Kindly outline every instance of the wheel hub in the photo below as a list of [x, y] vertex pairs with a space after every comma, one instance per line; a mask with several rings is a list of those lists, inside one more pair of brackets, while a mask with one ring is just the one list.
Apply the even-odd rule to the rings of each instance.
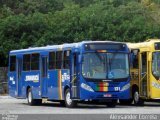
[[66, 96], [66, 101], [68, 105], [71, 105], [72, 101], [70, 98], [70, 93], [68, 92]]
[[139, 100], [139, 96], [138, 92], [135, 92], [134, 97], [135, 102], [138, 102]]
[[28, 99], [29, 103], [31, 103], [32, 97], [31, 92], [29, 92], [28, 95]]

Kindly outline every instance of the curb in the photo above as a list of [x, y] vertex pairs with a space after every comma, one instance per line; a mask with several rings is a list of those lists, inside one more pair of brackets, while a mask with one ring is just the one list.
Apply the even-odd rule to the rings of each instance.
[[0, 94], [0, 99], [12, 99], [12, 97], [10, 96], [1, 96]]

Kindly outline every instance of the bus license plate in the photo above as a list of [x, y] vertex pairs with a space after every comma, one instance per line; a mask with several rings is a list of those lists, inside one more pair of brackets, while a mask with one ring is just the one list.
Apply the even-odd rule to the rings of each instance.
[[112, 97], [112, 94], [105, 94], [102, 96], [107, 97]]

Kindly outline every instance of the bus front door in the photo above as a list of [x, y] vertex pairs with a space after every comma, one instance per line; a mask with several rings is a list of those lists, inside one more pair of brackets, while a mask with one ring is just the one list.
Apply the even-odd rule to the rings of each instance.
[[17, 98], [22, 97], [22, 81], [21, 77], [22, 65], [22, 59], [17, 57], [17, 61], [16, 59], [17, 65], [16, 69], [17, 73], [16, 71], [17, 75], [17, 88], [16, 86], [17, 92], [17, 97], [19, 97]]
[[47, 97], [47, 93], [48, 83], [48, 64], [47, 66], [48, 57], [46, 56], [41, 56], [41, 84], [40, 82], [41, 86], [41, 91], [42, 97]]
[[140, 63], [140, 68], [141, 66], [140, 71], [140, 82], [139, 80], [140, 88], [140, 96], [143, 97], [147, 97], [147, 88], [148, 74], [148, 67], [147, 69], [148, 64], [147, 59], [147, 52], [144, 52], [140, 54], [140, 60], [141, 58]]
[[71, 65], [71, 66], [70, 70], [71, 68], [70, 72], [71, 70], [70, 77], [71, 75], [70, 84], [71, 98], [74, 99], [79, 99], [80, 95], [79, 94], [79, 69], [78, 58], [78, 54], [76, 53], [72, 53], [71, 56], [71, 63], [70, 61]]

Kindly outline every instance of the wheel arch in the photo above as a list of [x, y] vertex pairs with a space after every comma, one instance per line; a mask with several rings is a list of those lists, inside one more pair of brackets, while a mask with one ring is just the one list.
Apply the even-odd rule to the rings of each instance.
[[132, 93], [132, 98], [133, 96], [133, 94], [135, 90], [138, 90], [139, 92], [139, 88], [137, 84], [132, 85], [132, 89], [131, 87], [132, 91], [131, 89]]
[[65, 94], [66, 90], [70, 88], [69, 85], [66, 85], [64, 88], [63, 96], [65, 96]]
[[28, 90], [32, 87], [28, 86], [26, 88], [26, 97], [28, 97]]

